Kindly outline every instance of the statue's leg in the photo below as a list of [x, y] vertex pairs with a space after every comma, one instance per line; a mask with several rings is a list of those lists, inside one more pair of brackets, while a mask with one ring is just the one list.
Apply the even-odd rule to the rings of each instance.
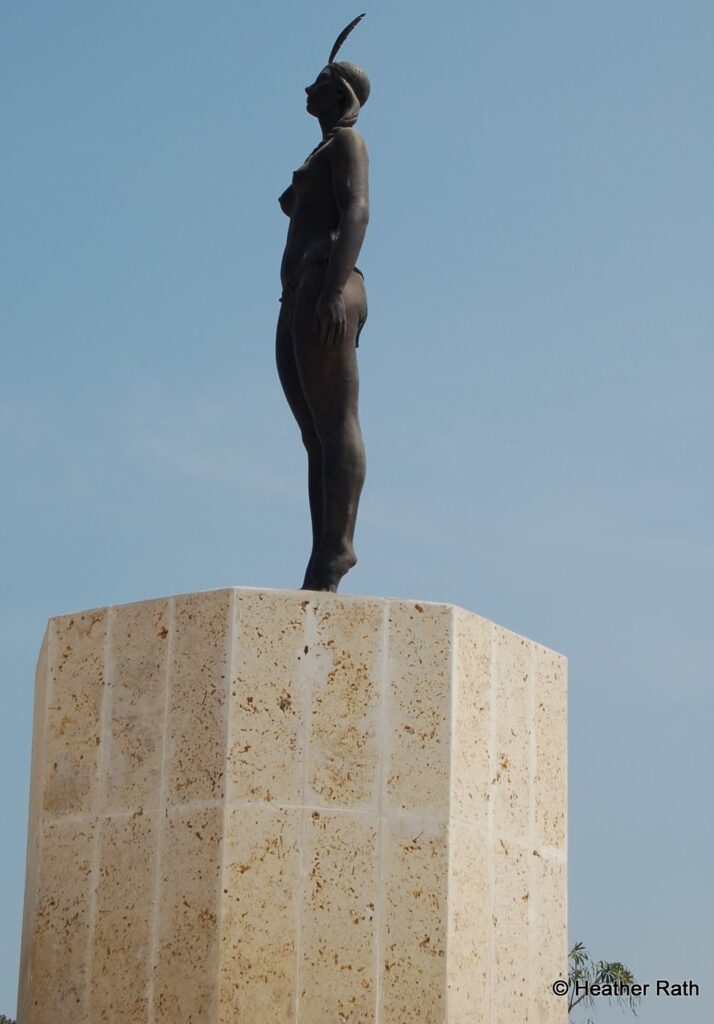
[[323, 516], [321, 537], [313, 556], [305, 582], [305, 588], [335, 591], [343, 575], [356, 563], [353, 542], [359, 500], [365, 476], [365, 453], [358, 416], [359, 379], [356, 354], [356, 336], [366, 316], [366, 298], [363, 280], [359, 274], [352, 273], [344, 291], [347, 325], [345, 337], [335, 348], [327, 348], [320, 343], [315, 330], [315, 308], [324, 280], [325, 266], [306, 267], [298, 292], [294, 322], [294, 346], [301, 389], [309, 408], [322, 451]]
[[296, 364], [293, 339], [291, 304], [289, 300], [284, 300], [278, 322], [276, 334], [276, 360], [279, 377], [286, 398], [299, 427], [308, 458], [308, 490], [312, 531], [312, 549], [305, 576], [307, 582], [311, 564], [322, 534], [323, 498], [323, 481], [322, 450], [309, 407], [302, 390]]

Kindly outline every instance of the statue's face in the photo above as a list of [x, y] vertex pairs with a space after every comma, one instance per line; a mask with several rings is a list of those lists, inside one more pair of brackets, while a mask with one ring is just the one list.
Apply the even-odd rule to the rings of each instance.
[[312, 115], [317, 117], [331, 112], [339, 101], [338, 84], [333, 73], [328, 67], [324, 67], [313, 83], [305, 88], [307, 99], [306, 103], [307, 111]]

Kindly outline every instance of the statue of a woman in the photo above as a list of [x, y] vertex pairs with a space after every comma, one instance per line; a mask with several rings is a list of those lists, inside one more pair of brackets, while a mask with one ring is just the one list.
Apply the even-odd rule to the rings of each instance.
[[308, 485], [313, 541], [302, 589], [335, 592], [342, 577], [356, 562], [353, 541], [358, 505], [365, 474], [365, 454], [358, 417], [358, 375], [356, 348], [368, 311], [363, 277], [356, 265], [368, 223], [368, 156], [364, 141], [354, 126], [371, 89], [365, 72], [349, 62], [335, 62], [336, 52], [363, 15], [359, 16], [338, 36], [327, 65], [307, 89], [307, 112], [319, 120], [323, 139], [296, 172], [279, 202], [290, 223], [281, 267], [282, 295], [276, 342], [277, 366], [283, 390], [300, 429], [308, 460]]

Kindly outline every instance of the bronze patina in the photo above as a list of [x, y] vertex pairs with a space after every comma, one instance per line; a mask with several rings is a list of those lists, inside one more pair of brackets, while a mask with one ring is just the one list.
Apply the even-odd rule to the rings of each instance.
[[318, 120], [323, 138], [292, 176], [292, 183], [278, 200], [290, 222], [281, 267], [282, 294], [276, 341], [277, 366], [284, 393], [299, 427], [308, 458], [308, 488], [312, 530], [312, 546], [302, 589], [336, 592], [340, 580], [356, 562], [353, 541], [359, 500], [365, 476], [365, 455], [358, 414], [359, 380], [356, 349], [368, 313], [364, 277], [356, 266], [369, 219], [368, 156], [364, 140], [355, 127], [360, 109], [369, 97], [370, 85], [365, 71], [350, 62], [335, 62], [339, 48], [364, 15], [360, 15], [338, 36], [326, 66], [307, 89], [306, 111]]

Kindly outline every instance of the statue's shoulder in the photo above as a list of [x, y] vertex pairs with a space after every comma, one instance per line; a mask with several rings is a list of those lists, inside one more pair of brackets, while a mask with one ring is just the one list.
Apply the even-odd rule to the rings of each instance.
[[333, 146], [339, 152], [356, 156], [367, 156], [367, 150], [364, 138], [356, 128], [344, 126], [337, 129], [333, 138]]

